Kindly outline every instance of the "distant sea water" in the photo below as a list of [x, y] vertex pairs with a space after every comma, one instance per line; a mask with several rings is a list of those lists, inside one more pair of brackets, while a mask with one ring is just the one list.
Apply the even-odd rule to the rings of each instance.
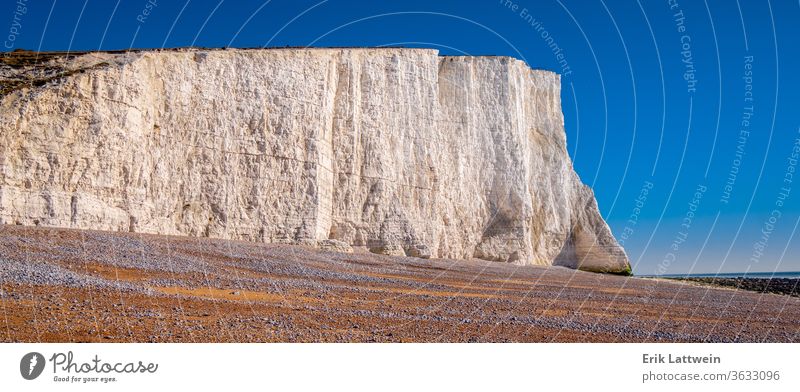
[[784, 272], [749, 272], [727, 273], [722, 273], [682, 274], [645, 275], [635, 275], [641, 277], [651, 277], [674, 278], [706, 278], [710, 277], [729, 278], [800, 278], [800, 271], [786, 271]]

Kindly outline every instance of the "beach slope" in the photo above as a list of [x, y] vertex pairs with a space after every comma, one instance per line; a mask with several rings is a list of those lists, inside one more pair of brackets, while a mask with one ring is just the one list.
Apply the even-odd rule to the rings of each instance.
[[0, 225], [0, 286], [2, 290], [0, 342], [533, 342], [800, 342], [800, 298], [655, 279], [635, 278], [582, 272], [560, 267], [517, 266], [506, 263], [339, 253], [298, 246], [200, 238]]

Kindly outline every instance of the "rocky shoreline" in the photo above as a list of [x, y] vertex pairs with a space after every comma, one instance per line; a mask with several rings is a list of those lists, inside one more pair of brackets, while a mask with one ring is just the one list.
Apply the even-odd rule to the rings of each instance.
[[590, 273], [560, 267], [522, 266], [477, 260], [431, 259], [327, 251], [311, 247], [188, 237], [0, 225], [0, 342], [800, 342], [800, 298], [727, 289], [665, 279], [649, 279]]
[[770, 293], [800, 297], [800, 278], [745, 278], [741, 277], [731, 278], [710, 277], [678, 278], [674, 278], [670, 277], [665, 279], [696, 283], [710, 286], [731, 288], [764, 293]]

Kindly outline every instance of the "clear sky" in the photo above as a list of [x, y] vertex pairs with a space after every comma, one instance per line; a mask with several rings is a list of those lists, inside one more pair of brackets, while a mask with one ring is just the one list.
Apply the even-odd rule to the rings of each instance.
[[569, 151], [579, 176], [594, 189], [602, 213], [630, 256], [636, 274], [800, 270], [800, 247], [796, 231], [800, 217], [800, 176], [794, 177], [800, 132], [800, 53], [796, 41], [800, 35], [800, 2], [792, 0], [576, 0], [380, 1], [310, 0], [3, 0], [0, 15], [4, 51], [20, 48], [46, 50], [79, 50], [201, 46], [209, 47], [316, 46], [371, 46], [392, 45], [437, 48], [444, 54], [506, 55], [524, 59], [530, 66], [562, 73], [562, 97]]

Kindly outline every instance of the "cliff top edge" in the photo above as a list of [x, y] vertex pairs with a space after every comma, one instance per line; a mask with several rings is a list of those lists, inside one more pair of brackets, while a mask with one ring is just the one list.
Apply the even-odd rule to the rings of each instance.
[[22, 49], [17, 49], [0, 53], [0, 63], [12, 67], [20, 67], [39, 64], [60, 57], [75, 57], [88, 54], [117, 54], [140, 53], [184, 52], [221, 51], [269, 51], [292, 50], [324, 51], [349, 50], [399, 50], [413, 52], [431, 52], [442, 58], [483, 58], [503, 60], [523, 63], [530, 69], [534, 71], [540, 71], [559, 74], [551, 70], [531, 66], [525, 61], [512, 56], [500, 55], [442, 55], [436, 48], [420, 48], [396, 46], [374, 47], [308, 47], [296, 46], [274, 47], [247, 47], [243, 48], [221, 47], [206, 47], [190, 46], [188, 47], [162, 48], [136, 48], [117, 50], [41, 51]]

